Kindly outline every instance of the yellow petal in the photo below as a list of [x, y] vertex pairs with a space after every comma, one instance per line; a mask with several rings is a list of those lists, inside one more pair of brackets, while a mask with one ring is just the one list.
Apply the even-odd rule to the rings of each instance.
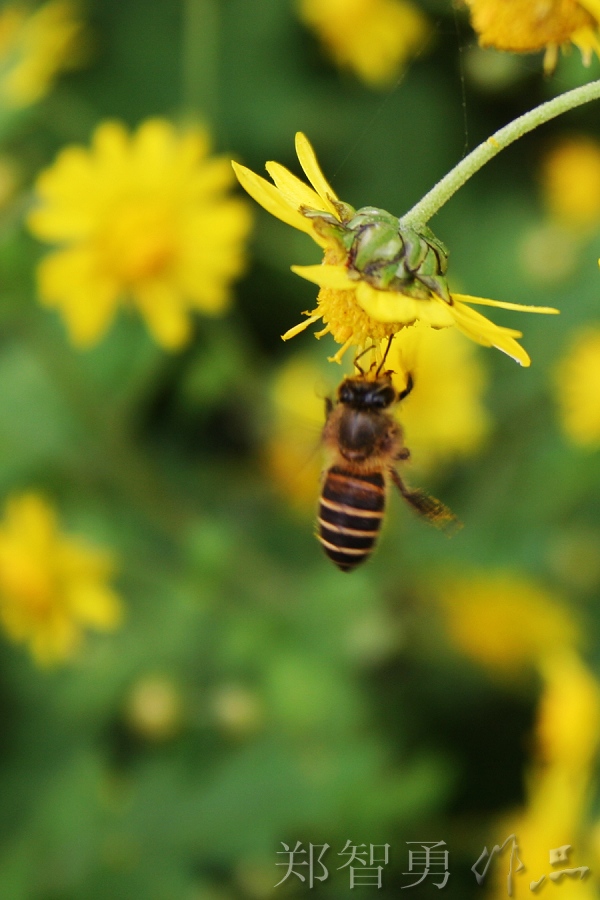
[[579, 4], [585, 9], [600, 22], [600, 0], [579, 0]]
[[549, 314], [559, 314], [561, 310], [551, 307], [542, 307], [518, 304], [508, 302], [492, 300], [468, 295], [453, 293], [452, 297], [462, 303], [468, 303], [478, 305], [489, 306], [516, 311]]
[[113, 590], [101, 582], [87, 580], [69, 586], [68, 595], [69, 607], [75, 619], [82, 624], [106, 631], [114, 630], [120, 625], [123, 614], [120, 598]]
[[153, 171], [160, 170], [169, 164], [179, 145], [178, 137], [173, 126], [167, 120], [159, 118], [151, 118], [142, 123], [132, 138], [132, 155], [136, 165], [141, 167], [147, 171]]
[[270, 161], [266, 163], [266, 169], [286, 201], [294, 208], [298, 210], [302, 207], [323, 211], [324, 204], [318, 194], [305, 184], [286, 168], [277, 162]]
[[183, 346], [189, 339], [191, 331], [190, 317], [183, 306], [181, 297], [178, 292], [171, 284], [157, 282], [136, 288], [134, 295], [136, 304], [142, 313], [151, 332], [156, 341], [168, 350], [176, 350]]
[[291, 328], [282, 335], [282, 340], [286, 341], [300, 333], [312, 324], [322, 318], [322, 314], [311, 315], [311, 316], [297, 325]]
[[322, 287], [326, 287], [335, 290], [355, 290], [357, 286], [357, 282], [350, 279], [348, 275], [348, 269], [343, 265], [337, 265], [317, 264], [319, 265], [299, 266], [292, 266], [291, 269], [294, 273], [305, 279]]
[[452, 307], [450, 307], [454, 314], [462, 317], [465, 322], [470, 322], [475, 329], [484, 336], [488, 333], [493, 335], [500, 331], [512, 337], [519, 338], [523, 336], [521, 331], [503, 326], [499, 326], [489, 319], [466, 305], [461, 303], [455, 299]]
[[472, 340], [484, 346], [492, 346], [504, 352], [521, 365], [527, 368], [530, 364], [530, 359], [527, 353], [517, 342], [513, 337], [522, 336], [520, 332], [498, 326], [465, 305], [455, 302], [452, 308], [456, 327]]
[[413, 298], [396, 291], [377, 290], [364, 281], [358, 283], [356, 290], [357, 302], [366, 313], [378, 322], [385, 323], [397, 323], [410, 324], [418, 320], [431, 327], [448, 327], [454, 324], [454, 319], [449, 306], [435, 298], [421, 300]]
[[37, 272], [40, 301], [45, 305], [59, 308], [66, 322], [73, 343], [81, 347], [88, 346], [98, 341], [106, 332], [115, 314], [120, 290], [116, 282], [98, 272], [93, 254], [85, 247], [76, 247], [51, 253], [40, 261]]
[[127, 130], [121, 122], [110, 120], [100, 124], [96, 130], [93, 137], [93, 146], [96, 156], [105, 164], [121, 164], [123, 159], [129, 151], [129, 135]]
[[339, 217], [332, 200], [338, 200], [337, 196], [325, 178], [322, 172], [311, 144], [303, 133], [299, 132], [296, 135], [295, 143], [297, 155], [303, 170], [307, 177], [330, 212]]
[[578, 47], [581, 53], [584, 65], [589, 66], [591, 62], [594, 53], [600, 56], [600, 42], [596, 33], [591, 27], [583, 27], [575, 31], [570, 35], [570, 39], [573, 44]]
[[267, 211], [287, 224], [310, 235], [314, 238], [315, 234], [311, 223], [297, 209], [293, 208], [287, 203], [278, 189], [261, 177], [242, 165], [232, 162], [233, 168], [240, 183], [250, 196]]

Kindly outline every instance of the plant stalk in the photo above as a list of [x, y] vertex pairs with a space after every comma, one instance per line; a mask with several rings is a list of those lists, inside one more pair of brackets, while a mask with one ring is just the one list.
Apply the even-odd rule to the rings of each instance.
[[506, 147], [524, 135], [561, 114], [596, 99], [600, 99], [600, 79], [562, 94], [524, 114], [499, 130], [472, 151], [445, 176], [414, 206], [401, 219], [402, 223], [417, 228], [426, 224], [453, 195], [462, 186], [484, 165]]

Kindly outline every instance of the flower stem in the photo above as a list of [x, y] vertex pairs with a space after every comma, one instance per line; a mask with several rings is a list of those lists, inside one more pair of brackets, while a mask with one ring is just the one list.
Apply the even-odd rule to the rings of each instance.
[[484, 165], [506, 147], [516, 140], [539, 126], [563, 113], [600, 97], [600, 79], [583, 86], [564, 93], [524, 114], [498, 131], [477, 147], [459, 163], [443, 178], [413, 207], [401, 219], [402, 223], [414, 227], [426, 224], [431, 217], [451, 198], [454, 193]]

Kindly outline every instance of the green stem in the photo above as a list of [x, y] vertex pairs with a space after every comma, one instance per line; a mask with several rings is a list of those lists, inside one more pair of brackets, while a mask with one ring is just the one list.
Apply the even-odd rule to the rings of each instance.
[[415, 227], [424, 225], [452, 196], [469, 179], [486, 163], [514, 141], [548, 121], [567, 111], [593, 100], [600, 98], [600, 79], [588, 84], [564, 93], [524, 114], [498, 131], [477, 147], [432, 188], [401, 220], [403, 224]]

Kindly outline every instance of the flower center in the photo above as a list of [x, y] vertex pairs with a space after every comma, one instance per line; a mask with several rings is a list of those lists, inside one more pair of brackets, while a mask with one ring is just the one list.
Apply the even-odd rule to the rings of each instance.
[[[402, 326], [397, 323], [387, 324], [376, 322], [357, 304], [354, 290], [336, 290], [329, 288], [321, 288], [318, 297], [318, 308], [322, 315], [322, 319], [336, 341], [343, 345], [350, 340], [357, 346], [362, 346], [371, 341], [377, 342], [396, 333]], [[324, 263], [335, 265], [344, 261], [344, 256], [337, 247], [331, 247], [325, 251]]]
[[175, 253], [174, 223], [168, 209], [158, 204], [145, 201], [132, 199], [111, 211], [110, 224], [102, 237], [103, 248], [110, 272], [116, 273], [125, 284], [134, 284], [156, 277], [170, 267]]

